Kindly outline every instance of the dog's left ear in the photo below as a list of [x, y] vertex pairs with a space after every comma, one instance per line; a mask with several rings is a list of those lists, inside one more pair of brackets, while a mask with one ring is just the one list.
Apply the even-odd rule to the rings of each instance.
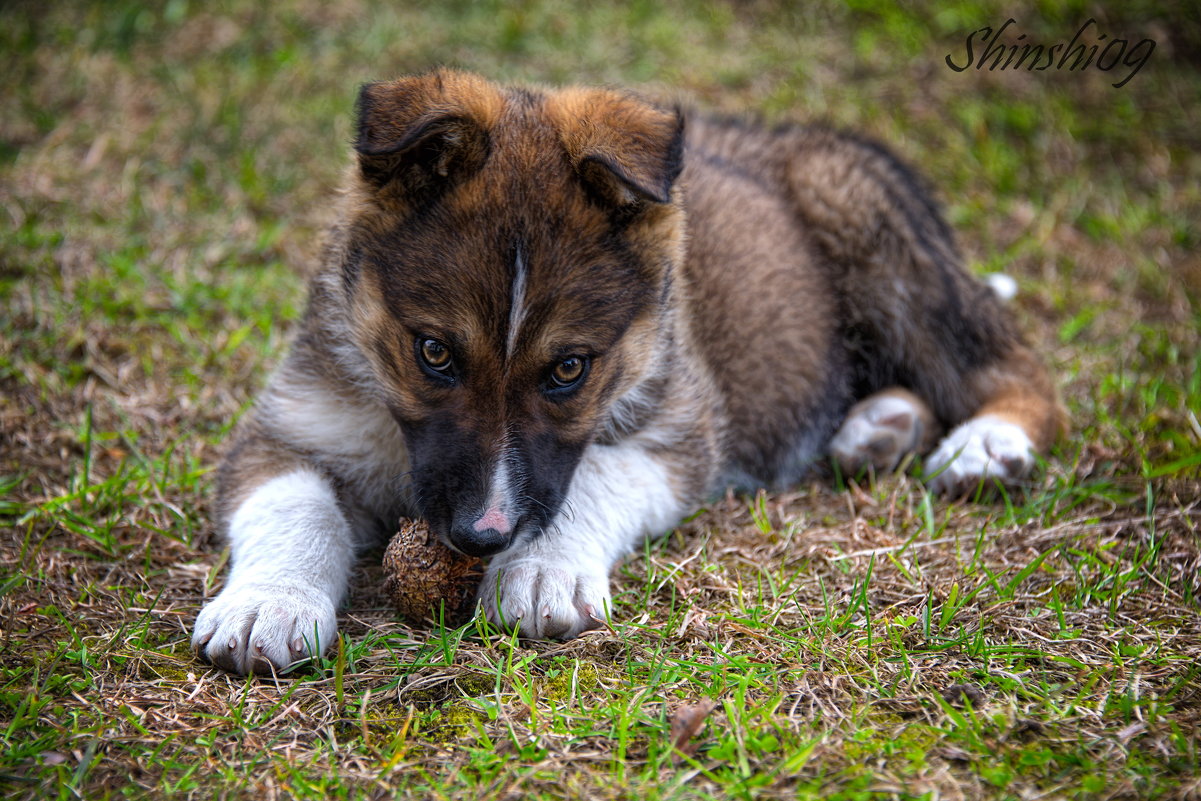
[[569, 89], [555, 95], [550, 104], [562, 143], [577, 174], [603, 201], [618, 207], [628, 207], [646, 201], [662, 204], [670, 202], [672, 187], [683, 166], [684, 118], [679, 109], [664, 110], [633, 96], [609, 90]]

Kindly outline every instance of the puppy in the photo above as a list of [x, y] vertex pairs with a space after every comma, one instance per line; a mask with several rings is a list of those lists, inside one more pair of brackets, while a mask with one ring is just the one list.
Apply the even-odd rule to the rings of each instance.
[[922, 452], [935, 489], [957, 493], [986, 480], [1020, 480], [1058, 433], [1062, 417], [1051, 381], [992, 292], [967, 274], [937, 207], [910, 170], [876, 144], [837, 133], [796, 127], [775, 130], [683, 113], [613, 90], [503, 88], [468, 73], [440, 72], [364, 86], [359, 97], [356, 153], [299, 334], [253, 410], [242, 422], [219, 474], [218, 507], [233, 553], [227, 585], [198, 615], [193, 643], [204, 658], [235, 673], [279, 671], [326, 648], [336, 637], [336, 613], [357, 550], [393, 530], [400, 514], [422, 516], [445, 542], [467, 554], [491, 557], [478, 597], [489, 618], [533, 638], [569, 638], [598, 625], [609, 612], [609, 573], [617, 560], [725, 487], [786, 486], [832, 457], [845, 470], [892, 470], [909, 452]]

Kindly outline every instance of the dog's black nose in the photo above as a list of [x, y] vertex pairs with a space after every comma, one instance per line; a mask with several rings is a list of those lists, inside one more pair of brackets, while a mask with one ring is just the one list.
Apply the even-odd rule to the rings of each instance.
[[492, 555], [504, 549], [510, 544], [511, 532], [503, 533], [493, 528], [486, 528], [477, 531], [468, 526], [452, 528], [449, 537], [452, 543], [457, 549], [470, 556], [483, 557]]

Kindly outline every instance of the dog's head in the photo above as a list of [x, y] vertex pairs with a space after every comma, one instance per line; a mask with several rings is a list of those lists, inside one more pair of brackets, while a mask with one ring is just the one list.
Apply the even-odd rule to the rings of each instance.
[[664, 325], [683, 253], [684, 219], [676, 179], [682, 166], [682, 116], [615, 91], [504, 89], [469, 74], [442, 72], [364, 86], [359, 101], [357, 156], [344, 231], [343, 279], [356, 344], [367, 358], [408, 445], [414, 501], [437, 532], [463, 552], [484, 556], [504, 549], [519, 537], [538, 535], [559, 512], [583, 449], [601, 433], [616, 426], [642, 384], [668, 370], [668, 327]]

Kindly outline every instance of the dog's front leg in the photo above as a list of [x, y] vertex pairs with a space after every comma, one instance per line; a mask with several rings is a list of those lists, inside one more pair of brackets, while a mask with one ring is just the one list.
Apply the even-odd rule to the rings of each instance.
[[660, 534], [682, 518], [686, 501], [673, 488], [669, 463], [640, 445], [628, 442], [614, 445], [589, 445], [571, 481], [566, 502], [550, 529], [492, 559], [478, 594], [490, 620], [508, 628], [518, 628], [524, 637], [568, 639], [602, 624], [610, 607], [609, 574], [616, 563], [649, 536]]
[[336, 608], [344, 592], [355, 551], [350, 527], [327, 480], [314, 470], [301, 468], [271, 479], [252, 490], [231, 515], [228, 533], [231, 549], [231, 568], [224, 590], [199, 613], [192, 646], [212, 663], [238, 674], [280, 672], [296, 661], [321, 653], [336, 636]]

